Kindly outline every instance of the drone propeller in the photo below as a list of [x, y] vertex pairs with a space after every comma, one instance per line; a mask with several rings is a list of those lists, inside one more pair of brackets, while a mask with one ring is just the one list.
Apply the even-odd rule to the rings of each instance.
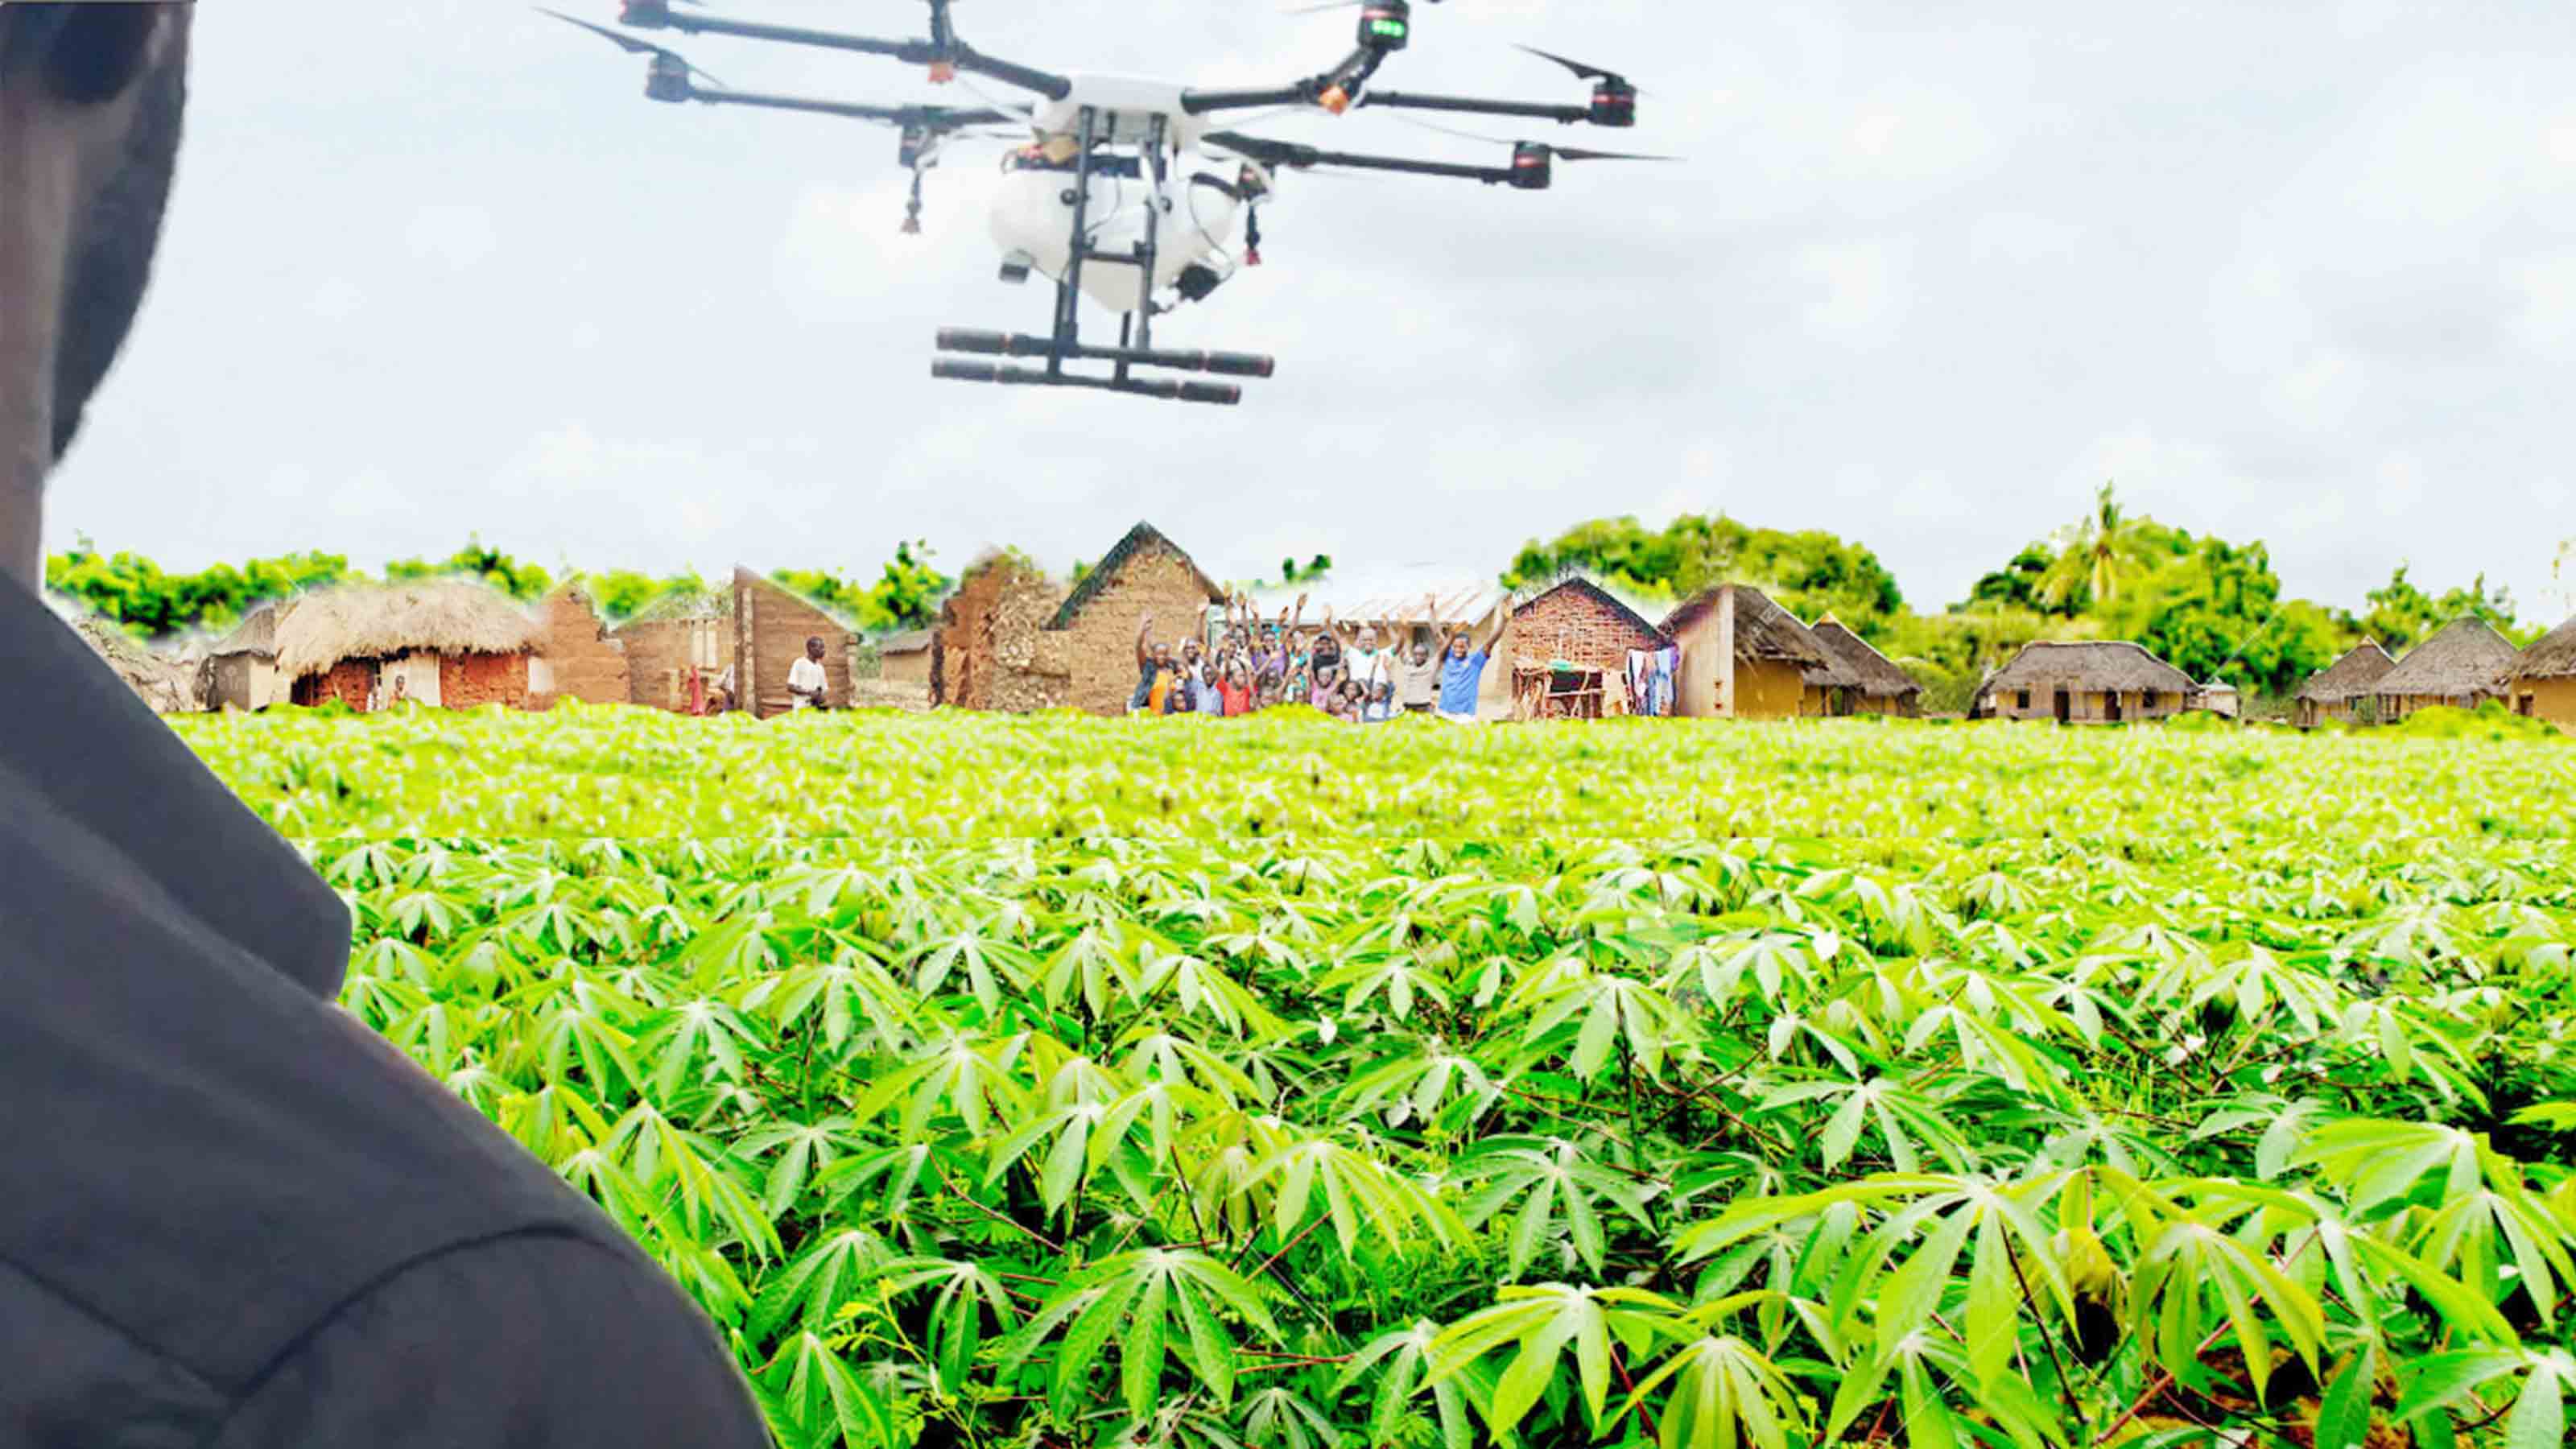
[[1619, 73], [1593, 66], [1527, 45], [1515, 45], [1517, 49], [1550, 61], [1566, 69], [1582, 79], [1624, 82], [1626, 78]]
[[1675, 156], [1550, 146], [1544, 146], [1554, 159], [1565, 161], [1579, 161], [1597, 159], [1624, 159], [1665, 162], [1676, 162], [1684, 159]]
[[1535, 147], [1549, 153], [1553, 158], [1569, 161], [1597, 159], [1625, 159], [1663, 161], [1680, 161], [1680, 157], [1556, 146], [1551, 144], [1532, 142], [1518, 142], [1406, 117], [1397, 117], [1404, 123], [1418, 128], [1487, 144]]
[[533, 9], [600, 36], [630, 53], [645, 54], [668, 60], [719, 87], [724, 85], [721, 79], [695, 65], [676, 52], [579, 18], [542, 6]]

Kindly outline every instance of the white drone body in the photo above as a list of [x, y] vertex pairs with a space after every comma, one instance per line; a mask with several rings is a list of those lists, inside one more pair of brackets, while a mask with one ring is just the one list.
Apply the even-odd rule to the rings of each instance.
[[[1039, 144], [1004, 157], [1005, 172], [990, 211], [991, 236], [1009, 266], [1024, 267], [1061, 283], [1071, 270], [1077, 192], [1071, 157], [1083, 108], [1092, 109], [1092, 139], [1135, 164], [1092, 175], [1082, 207], [1082, 227], [1091, 252], [1078, 273], [1080, 292], [1116, 313], [1143, 311], [1193, 265], [1228, 276], [1235, 235], [1244, 206], [1241, 162], [1197, 149], [1207, 123], [1181, 108], [1182, 84], [1140, 78], [1074, 74], [1067, 97], [1039, 104], [1030, 116]], [[1154, 271], [1149, 283], [1140, 261], [1151, 217]], [[1163, 176], [1156, 182], [1148, 151], [1159, 134]], [[1043, 158], [1051, 143], [1066, 160], [1051, 164]]]
[[[1336, 115], [1361, 105], [1631, 127], [1637, 90], [1617, 73], [1538, 50], [1530, 53], [1594, 83], [1588, 104], [1396, 93], [1371, 86], [1381, 63], [1410, 44], [1412, 0], [1332, 0], [1355, 11], [1354, 49], [1332, 69], [1268, 86], [1213, 90], [1147, 77], [1054, 72], [980, 51], [958, 36], [949, 0], [929, 0], [929, 36], [901, 39], [768, 23], [690, 9], [676, 0], [619, 0], [621, 26], [750, 39], [869, 55], [925, 67], [933, 84], [975, 75], [1017, 88], [1035, 99], [973, 106], [875, 103], [734, 89], [662, 45], [558, 11], [546, 12], [649, 61], [644, 94], [652, 100], [830, 115], [899, 128], [898, 163], [912, 174], [902, 231], [920, 233], [923, 174], [961, 137], [1030, 137], [1004, 157], [988, 220], [1005, 282], [1042, 274], [1056, 283], [1052, 322], [1043, 335], [942, 327], [930, 374], [951, 380], [1090, 389], [1199, 403], [1234, 404], [1242, 395], [1237, 383], [1175, 379], [1170, 373], [1266, 378], [1275, 364], [1266, 354], [1157, 347], [1155, 320], [1181, 303], [1203, 301], [1233, 273], [1238, 227], [1244, 265], [1258, 262], [1258, 213], [1279, 170], [1350, 170], [1439, 177], [1528, 191], [1547, 190], [1555, 160], [1665, 159], [1468, 135], [1512, 148], [1508, 164], [1480, 164], [1332, 150], [1231, 129], [1211, 129], [1211, 117], [1308, 109]], [[1117, 343], [1083, 340], [1080, 315], [1085, 297], [1120, 317]], [[1106, 364], [1106, 375], [1075, 364]]]

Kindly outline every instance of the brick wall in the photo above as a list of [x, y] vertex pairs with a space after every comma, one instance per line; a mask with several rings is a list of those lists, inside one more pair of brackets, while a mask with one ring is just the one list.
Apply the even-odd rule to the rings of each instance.
[[823, 639], [828, 705], [846, 708], [851, 698], [852, 633], [824, 612], [747, 569], [736, 568], [733, 585], [736, 674], [746, 702], [756, 702], [756, 713], [763, 718], [788, 712], [792, 701], [786, 685], [794, 660], [804, 655], [807, 638]]
[[1197, 627], [1211, 601], [1188, 560], [1165, 544], [1157, 543], [1133, 553], [1060, 634], [1062, 638], [1062, 703], [1100, 715], [1123, 715], [1137, 683], [1135, 644], [1141, 616], [1152, 613], [1156, 638], [1174, 642]]
[[371, 660], [341, 660], [325, 673], [304, 676], [295, 681], [292, 692], [293, 702], [299, 705], [318, 706], [334, 698], [361, 712], [366, 709], [376, 681], [376, 663]]
[[620, 643], [609, 635], [588, 594], [576, 583], [568, 583], [550, 594], [538, 608], [539, 632], [537, 651], [552, 672], [552, 691], [544, 695], [530, 695], [529, 707], [542, 709], [564, 696], [592, 703], [628, 703], [633, 692], [627, 655]]
[[1510, 637], [1512, 658], [1522, 665], [1545, 665], [1559, 659], [1606, 671], [1624, 672], [1630, 650], [1661, 648], [1665, 641], [1650, 628], [1644, 628], [1618, 608], [1582, 588], [1562, 584], [1515, 610]]
[[477, 653], [451, 653], [440, 656], [439, 688], [441, 705], [450, 709], [467, 709], [487, 704], [498, 704], [514, 708], [525, 707], [528, 702], [528, 655], [524, 652], [507, 654]]
[[730, 622], [720, 618], [684, 618], [630, 622], [613, 632], [623, 651], [629, 674], [629, 701], [673, 711], [687, 708], [687, 673], [703, 664], [702, 656], [716, 661], [707, 672], [719, 675], [731, 654]]

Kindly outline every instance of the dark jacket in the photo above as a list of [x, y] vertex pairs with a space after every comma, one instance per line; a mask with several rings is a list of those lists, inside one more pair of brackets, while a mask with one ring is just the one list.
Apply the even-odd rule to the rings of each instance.
[[332, 1003], [349, 952], [349, 910], [285, 842], [238, 802], [64, 625], [17, 585], [0, 579], [0, 661], [17, 688], [0, 722], [0, 1445], [82, 1449], [645, 1446], [753, 1449], [768, 1442], [745, 1387], [707, 1322], [611, 1222], [486, 1121]]

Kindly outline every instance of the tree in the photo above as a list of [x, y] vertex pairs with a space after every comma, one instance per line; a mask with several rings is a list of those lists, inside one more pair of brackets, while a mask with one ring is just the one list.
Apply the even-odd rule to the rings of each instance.
[[1903, 607], [1903, 596], [1893, 576], [1869, 549], [1820, 530], [1788, 531], [1752, 527], [1727, 517], [1682, 514], [1660, 530], [1647, 530], [1632, 516], [1578, 523], [1547, 544], [1534, 540], [1525, 545], [1501, 579], [1510, 588], [1540, 584], [1576, 570], [1592, 574], [1627, 592], [1651, 599], [1684, 597], [1716, 583], [1735, 582], [1756, 585], [1802, 617], [1811, 619], [1830, 612], [1864, 634]]
[[2109, 635], [2138, 642], [2199, 681], [2228, 679], [2262, 694], [2280, 695], [2332, 661], [2349, 642], [2350, 628], [2317, 605], [2303, 601], [2281, 602], [2281, 585], [2262, 542], [2240, 545], [2203, 537], [2188, 554], [2170, 560], [2142, 577], [2101, 614]]
[[874, 584], [863, 584], [830, 570], [775, 569], [770, 576], [777, 583], [854, 619], [864, 631], [879, 632], [924, 627], [931, 621], [954, 581], [936, 571], [927, 562], [931, 552], [927, 542], [900, 542]]
[[83, 535], [70, 552], [47, 558], [46, 590], [74, 599], [140, 637], [157, 639], [197, 629], [220, 631], [231, 629], [257, 602], [357, 578], [344, 555], [304, 552], [250, 560], [239, 566], [219, 562], [196, 574], [170, 575], [152, 560], [126, 551], [102, 557], [90, 539]]
[[656, 579], [642, 572], [628, 569], [610, 569], [585, 574], [594, 601], [605, 619], [613, 623], [630, 618], [660, 598], [674, 594], [697, 595], [710, 592], [710, 586], [693, 570]]
[[2364, 630], [2393, 652], [2421, 640], [2453, 620], [2465, 616], [2478, 616], [2507, 634], [2519, 632], [2509, 590], [2500, 586], [2490, 589], [2482, 572], [2467, 587], [2450, 589], [2437, 598], [2429, 595], [2408, 577], [2409, 565], [2401, 563], [2393, 572], [2388, 583], [2364, 596], [2368, 607], [2360, 622]]
[[515, 599], [530, 602], [543, 596], [553, 585], [552, 573], [538, 564], [521, 562], [500, 551], [482, 545], [478, 535], [470, 535], [466, 544], [445, 560], [406, 559], [387, 562], [386, 577], [390, 582], [451, 577], [476, 580]]
[[1968, 604], [1999, 606], [2072, 615], [2073, 607], [2051, 608], [2040, 598], [2040, 586], [2050, 571], [2053, 559], [2044, 547], [2035, 543], [2026, 546], [2002, 569], [1983, 575], [1971, 589]]
[[2079, 613], [2087, 601], [2112, 604], [2124, 582], [2149, 567], [2162, 544], [2174, 536], [2142, 515], [2130, 516], [2119, 505], [2111, 481], [2104, 482], [2087, 514], [2058, 535], [2059, 553], [2037, 585], [2038, 598], [2050, 608]]

